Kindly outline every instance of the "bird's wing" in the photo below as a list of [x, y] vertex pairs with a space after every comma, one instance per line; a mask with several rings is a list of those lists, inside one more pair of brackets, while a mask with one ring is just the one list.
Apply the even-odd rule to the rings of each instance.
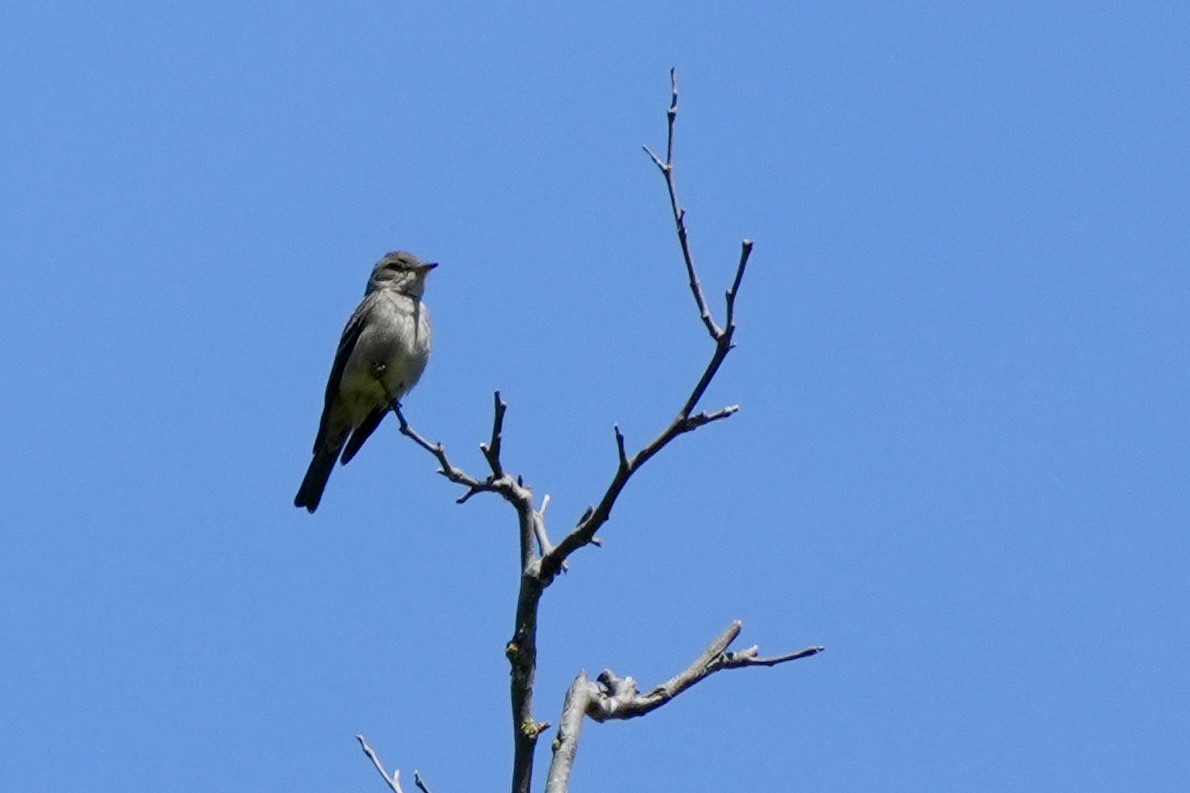
[[373, 293], [366, 296], [350, 317], [343, 331], [328, 380], [326, 389], [323, 412], [321, 417], [319, 430], [313, 448], [315, 454], [321, 449], [326, 437], [333, 405], [338, 395], [341, 380], [348, 361], [358, 341], [376, 301], [377, 293]]
[[383, 407], [374, 408], [353, 432], [347, 441], [343, 448], [341, 460], [344, 465], [351, 460], [374, 431], [391, 408], [387, 405]]

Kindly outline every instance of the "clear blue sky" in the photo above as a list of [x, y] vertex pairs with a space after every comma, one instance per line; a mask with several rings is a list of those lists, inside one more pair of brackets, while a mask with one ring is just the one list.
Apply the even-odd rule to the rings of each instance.
[[494, 388], [509, 399], [505, 461], [550, 502], [550, 529], [559, 537], [600, 492], [614, 468], [613, 422], [638, 446], [673, 416], [710, 353], [681, 272], [661, 179], [639, 145], [663, 146], [668, 67], [678, 66], [682, 93], [677, 159], [696, 252], [717, 310], [744, 236], [758, 245], [740, 298], [738, 343], [706, 405], [741, 404], [740, 415], [684, 439], [643, 470], [602, 533], [606, 547], [582, 552], [543, 603], [537, 717], [556, 723], [565, 687], [579, 670], [611, 667], [650, 686], [682, 668], [734, 617], [768, 653], [825, 643], [825, 655], [775, 669], [722, 673], [644, 720], [586, 726], [572, 790], [1189, 790], [1190, 713], [1190, 348], [1190, 15], [1183, 4], [731, 3], [505, 4], [368, 2], [293, 5], [9, 2], [0, 12], [0, 355], [4, 453], [0, 458], [0, 790], [375, 791], [383, 788], [351, 736], [363, 731], [390, 765], [423, 771], [436, 793], [505, 789], [511, 756], [504, 643], [511, 635], [517, 557], [511, 512], [492, 497], [454, 506], [458, 493], [388, 421], [350, 466], [337, 470], [316, 516], [294, 509], [337, 337], [377, 257], [399, 247], [441, 262], [427, 292], [437, 334], [430, 369], [405, 404], [415, 425], [478, 473]]

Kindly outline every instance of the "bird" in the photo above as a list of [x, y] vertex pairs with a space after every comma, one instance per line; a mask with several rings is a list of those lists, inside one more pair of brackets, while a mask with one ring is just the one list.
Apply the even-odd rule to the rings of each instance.
[[293, 504], [314, 514], [336, 461], [349, 462], [387, 414], [419, 380], [429, 359], [431, 330], [427, 308], [422, 301], [428, 273], [437, 266], [437, 262], [426, 263], [410, 252], [396, 251], [387, 253], [373, 268], [363, 298], [347, 322], [340, 339], [326, 387], [324, 405], [310, 463]]

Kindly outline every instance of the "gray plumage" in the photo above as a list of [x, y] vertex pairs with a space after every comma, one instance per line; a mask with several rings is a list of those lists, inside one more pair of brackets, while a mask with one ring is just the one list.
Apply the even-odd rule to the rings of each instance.
[[323, 412], [313, 450], [313, 458], [293, 503], [314, 513], [337, 459], [345, 464], [355, 455], [394, 404], [416, 384], [427, 363], [430, 347], [430, 329], [427, 310], [422, 301], [426, 276], [437, 264], [422, 262], [412, 254], [400, 251], [386, 254], [373, 268], [363, 299], [350, 318], [342, 334], [327, 385]]

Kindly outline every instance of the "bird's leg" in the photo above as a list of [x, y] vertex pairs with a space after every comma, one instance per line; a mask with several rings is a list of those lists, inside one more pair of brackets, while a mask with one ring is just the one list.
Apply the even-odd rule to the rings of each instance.
[[[386, 397], [388, 397], [389, 408], [399, 415], [402, 405], [398, 397], [388, 396], [386, 389]], [[399, 387], [399, 392], [402, 393], [405, 391], [403, 382]]]

